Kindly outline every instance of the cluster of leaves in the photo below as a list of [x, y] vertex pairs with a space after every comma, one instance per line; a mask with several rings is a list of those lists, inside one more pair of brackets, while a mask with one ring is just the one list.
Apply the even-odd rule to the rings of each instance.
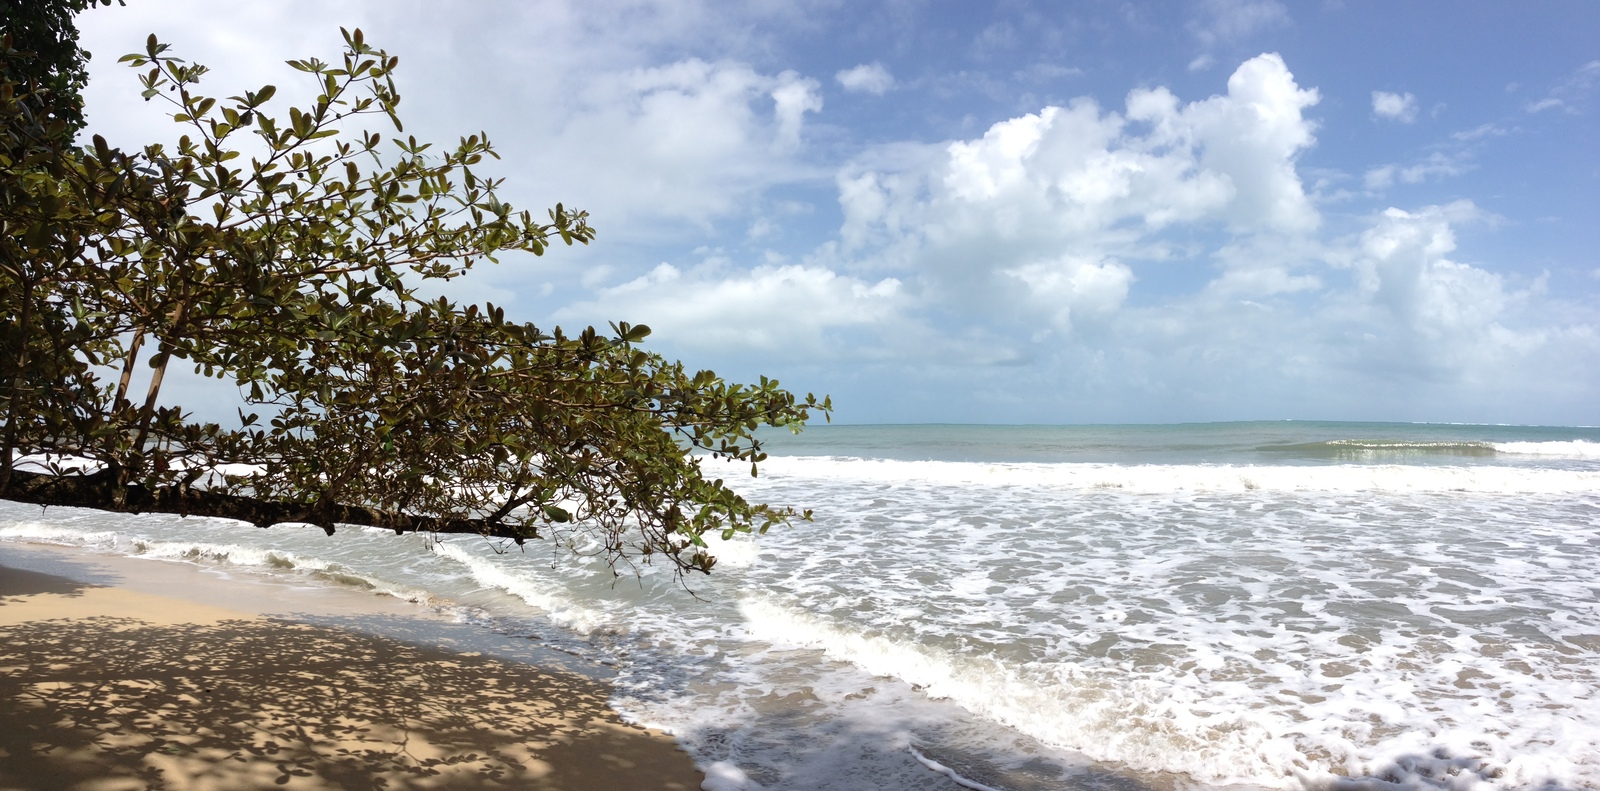
[[0, 0], [0, 36], [10, 37], [10, 46], [29, 55], [26, 59], [8, 60], [11, 79], [28, 86], [28, 94], [51, 107], [52, 114], [76, 132], [84, 125], [81, 91], [87, 82], [87, 62], [90, 54], [79, 48], [74, 16], [91, 7], [111, 4], [111, 0]]
[[[273, 114], [273, 85], [218, 101], [195, 90], [207, 69], [178, 60], [154, 37], [124, 61], [140, 71], [145, 98], [167, 101], [186, 132], [171, 150], [157, 144], [127, 155], [95, 136], [92, 147], [71, 145], [72, 125], [15, 78], [29, 55], [7, 48], [2, 77], [6, 150], [0, 157], [0, 316], [0, 408], [5, 416], [0, 497], [229, 516], [256, 522], [348, 523], [526, 539], [546, 536], [571, 546], [598, 546], [611, 561], [664, 554], [680, 570], [710, 571], [703, 534], [764, 530], [794, 513], [748, 502], [701, 470], [707, 456], [757, 464], [765, 458], [754, 433], [759, 426], [801, 427], [814, 411], [829, 412], [827, 399], [798, 398], [765, 378], [757, 386], [729, 383], [638, 348], [649, 328], [615, 323], [609, 336], [588, 328], [574, 336], [505, 320], [503, 309], [424, 298], [418, 290], [511, 250], [542, 254], [553, 242], [586, 244], [594, 238], [584, 214], [557, 206], [540, 219], [505, 204], [479, 166], [497, 156], [485, 134], [463, 137], [452, 150], [377, 133], [374, 122], [402, 130], [393, 75], [398, 59], [370, 46], [356, 29], [339, 62], [289, 61], [316, 82], [310, 103]], [[194, 423], [182, 409], [158, 406], [165, 373], [176, 362], [235, 383], [258, 412], [229, 427]], [[93, 460], [89, 475], [32, 475], [13, 469], [22, 452]], [[145, 347], [151, 372], [141, 399], [130, 391]]]

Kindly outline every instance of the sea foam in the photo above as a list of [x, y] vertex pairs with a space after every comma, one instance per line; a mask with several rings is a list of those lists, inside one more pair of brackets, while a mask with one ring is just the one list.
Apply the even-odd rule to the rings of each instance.
[[1581, 440], [1557, 441], [1535, 442], [1527, 441], [1494, 443], [1493, 447], [1500, 453], [1520, 455], [1580, 459], [1600, 459], [1600, 442]]

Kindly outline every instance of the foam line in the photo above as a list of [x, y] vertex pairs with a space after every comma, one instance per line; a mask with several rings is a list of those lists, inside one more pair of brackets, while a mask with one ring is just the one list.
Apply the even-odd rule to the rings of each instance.
[[500, 590], [543, 612], [558, 625], [586, 635], [610, 624], [610, 618], [602, 611], [580, 605], [568, 598], [548, 591], [548, 586], [542, 585], [516, 572], [502, 568], [486, 559], [471, 555], [458, 544], [446, 541], [435, 546], [437, 554], [463, 566], [475, 582], [484, 587]]
[[962, 776], [950, 768], [936, 761], [925, 756], [914, 747], [908, 747], [909, 751], [916, 760], [928, 768], [949, 778], [959, 786], [977, 791], [1003, 791], [1003, 790], [974, 781]]

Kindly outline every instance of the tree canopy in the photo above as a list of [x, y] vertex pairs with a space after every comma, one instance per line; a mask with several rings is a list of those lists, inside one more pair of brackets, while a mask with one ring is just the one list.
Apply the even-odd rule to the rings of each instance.
[[[747, 463], [752, 476], [765, 456], [754, 431], [762, 426], [798, 427], [830, 401], [786, 392], [773, 380], [736, 384], [641, 349], [649, 328], [625, 323], [571, 333], [508, 320], [500, 305], [463, 305], [427, 295], [430, 284], [455, 278], [503, 254], [592, 242], [586, 213], [557, 205], [539, 217], [500, 200], [501, 182], [484, 171], [498, 155], [482, 132], [441, 148], [404, 134], [394, 76], [399, 59], [345, 31], [341, 58], [289, 60], [312, 87], [306, 100], [285, 110], [272, 84], [219, 100], [198, 92], [206, 67], [185, 63], [152, 35], [144, 50], [121, 59], [139, 72], [145, 99], [163, 102], [185, 131], [175, 144], [125, 153], [96, 135], [89, 146], [74, 145], [82, 104], [61, 97], [83, 81], [40, 79], [41, 55], [6, 44], [0, 83], [0, 225], [0, 497], [40, 503], [231, 517], [264, 526], [288, 522], [379, 526], [395, 530], [474, 533], [517, 541], [545, 537], [571, 547], [595, 538], [612, 563], [665, 555], [678, 570], [710, 571], [703, 534], [763, 531], [797, 514], [747, 501], [701, 468], [706, 457]], [[162, 406], [163, 379], [175, 364], [236, 384], [250, 411], [228, 425], [198, 422], [182, 406]], [[16, 464], [25, 455], [49, 472]]]

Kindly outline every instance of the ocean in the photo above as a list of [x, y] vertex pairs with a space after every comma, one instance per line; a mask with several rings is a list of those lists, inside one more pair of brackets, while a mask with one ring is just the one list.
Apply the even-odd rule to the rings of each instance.
[[716, 572], [679, 582], [664, 568], [619, 569], [533, 543], [523, 549], [469, 537], [428, 538], [346, 527], [330, 539], [314, 528], [256, 529], [222, 521], [121, 515], [0, 503], [0, 541], [53, 543], [279, 579], [286, 585], [355, 588], [416, 603], [473, 627], [528, 640], [614, 672], [614, 706], [628, 719], [670, 730], [708, 773], [707, 789], [1427, 789], [1600, 789], [1600, 428], [1292, 422], [1135, 426], [819, 426], [766, 437], [771, 457], [756, 480], [738, 466], [718, 474], [752, 499], [814, 510], [814, 521], [714, 544]]

